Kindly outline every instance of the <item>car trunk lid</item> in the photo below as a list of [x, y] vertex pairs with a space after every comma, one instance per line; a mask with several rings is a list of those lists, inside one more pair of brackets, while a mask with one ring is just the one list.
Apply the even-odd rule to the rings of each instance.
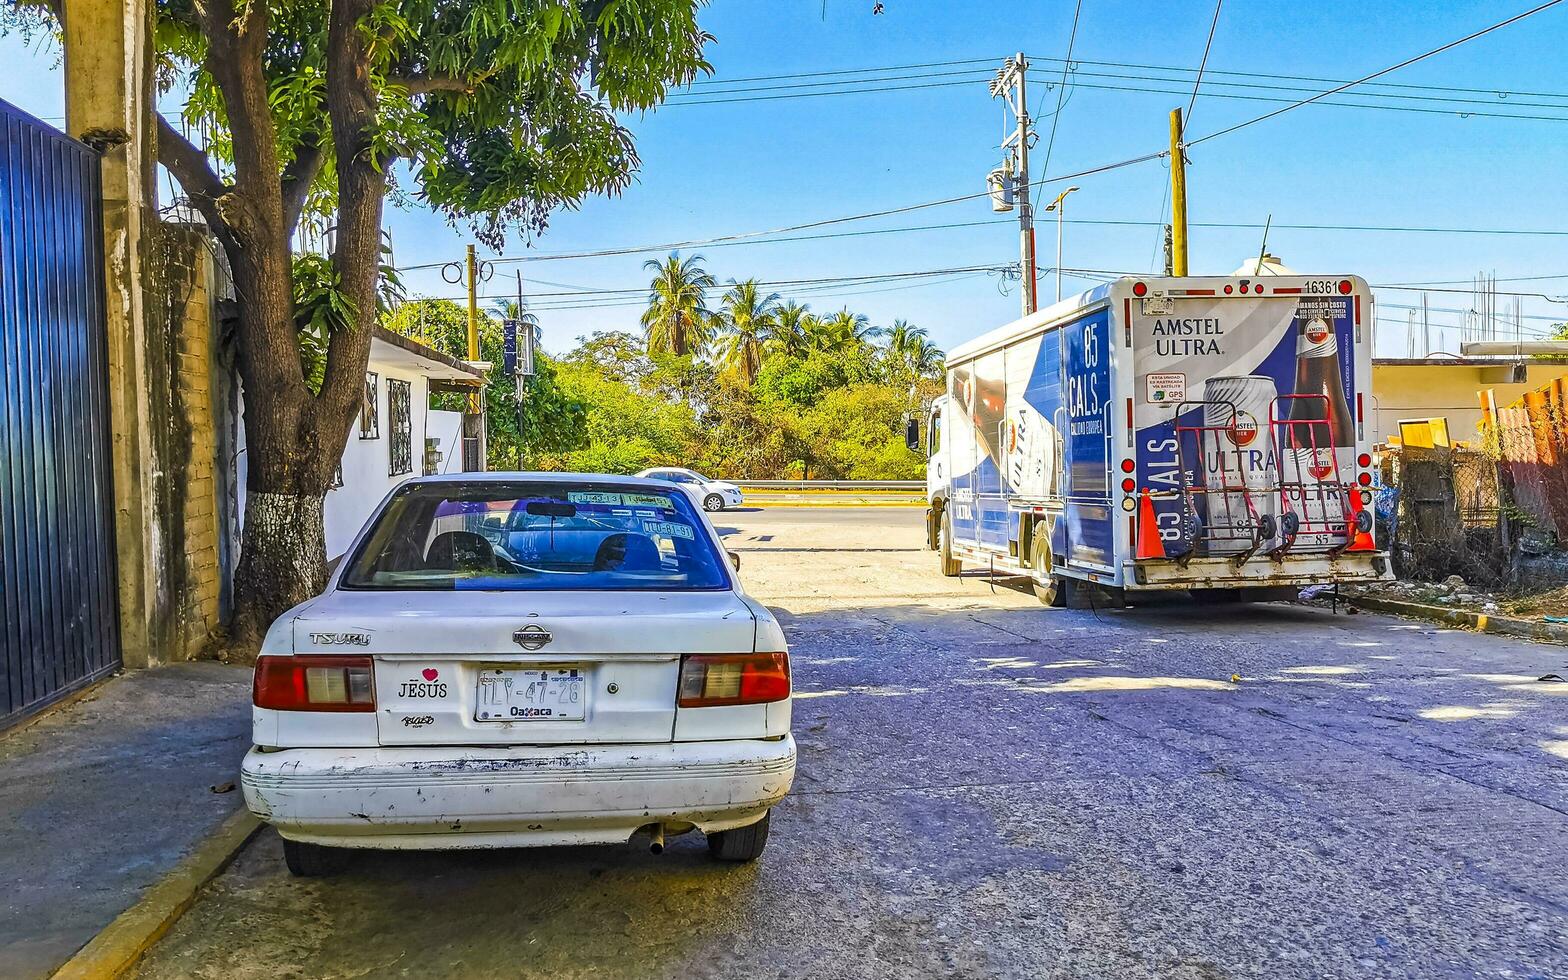
[[752, 612], [734, 592], [626, 592], [337, 592], [322, 598], [295, 625], [295, 650], [300, 653], [352, 653], [374, 657], [378, 739], [381, 745], [618, 743], [667, 741], [672, 738], [681, 654], [743, 652], [753, 649], [755, 624]]

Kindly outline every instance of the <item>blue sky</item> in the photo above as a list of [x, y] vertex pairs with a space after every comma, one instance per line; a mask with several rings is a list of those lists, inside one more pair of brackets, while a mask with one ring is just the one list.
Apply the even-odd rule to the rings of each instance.
[[[720, 237], [975, 193], [999, 158], [1004, 112], [976, 75], [966, 84], [899, 91], [665, 107], [627, 120], [637, 137], [644, 168], [626, 193], [559, 214], [531, 249], [515, 239], [506, 254], [528, 261], [500, 265], [487, 291], [512, 291], [520, 267], [527, 294], [642, 287], [646, 255], [545, 261], [548, 254]], [[1568, 230], [1562, 147], [1568, 134], [1568, 81], [1559, 67], [1568, 39], [1568, 3], [1380, 80], [1483, 90], [1471, 93], [1383, 88], [1404, 106], [1551, 116], [1562, 122], [1312, 105], [1191, 149], [1189, 215], [1198, 222], [1407, 226]], [[1197, 68], [1213, 11], [1212, 3], [1084, 0], [1049, 171], [1041, 171], [1057, 88], [1074, 10], [1071, 2], [1006, 4], [884, 0], [885, 13], [873, 17], [871, 0], [798, 0], [717, 0], [703, 14], [716, 75], [693, 90], [715, 100], [724, 89], [764, 89], [730, 97], [823, 91], [776, 87], [860, 76], [828, 75], [755, 82], [727, 80], [982, 59], [993, 63], [1020, 49], [1034, 60], [1029, 91], [1041, 134], [1034, 155], [1035, 178], [1078, 171], [1160, 149], [1167, 142], [1167, 112], [1187, 103], [1191, 82], [1162, 84], [1111, 76], [1167, 74], [1085, 62]], [[1393, 64], [1527, 8], [1528, 0], [1289, 5], [1231, 0], [1223, 7], [1188, 133], [1192, 139], [1275, 108], [1273, 103], [1219, 98], [1280, 92], [1210, 85], [1221, 81], [1326, 89], [1333, 83], [1219, 75], [1223, 71], [1347, 80]], [[1268, 248], [1300, 272], [1357, 272], [1375, 283], [1468, 280], [1478, 272], [1554, 278], [1499, 287], [1568, 294], [1568, 237], [1308, 231], [1274, 228]], [[1018, 259], [1016, 225], [996, 223], [957, 229], [694, 249], [720, 279], [801, 280], [1002, 264]], [[824, 313], [846, 304], [882, 325], [902, 317], [927, 328], [944, 349], [1017, 316], [1017, 285], [977, 274], [799, 293]], [[1069, 219], [1161, 221], [1169, 170], [1158, 160], [1078, 180]], [[1157, 228], [1068, 224], [1064, 266], [1142, 272], [1159, 268]], [[0, 94], [39, 116], [58, 117], [63, 111], [56, 51], [26, 49], [15, 37], [0, 39], [0, 56], [13, 66]], [[398, 265], [459, 259], [467, 236], [424, 211], [388, 211]], [[571, 299], [539, 298], [546, 348], [560, 352], [594, 329], [636, 329], [638, 305], [552, 310]], [[1193, 228], [1192, 272], [1226, 274], [1259, 249], [1260, 230]], [[812, 235], [993, 219], [984, 199], [798, 233]], [[1405, 310], [1419, 293], [1380, 290], [1381, 354], [1404, 354]], [[431, 269], [406, 275], [413, 294], [457, 296]], [[1040, 264], [1055, 264], [1055, 226], [1039, 215]], [[1568, 318], [1568, 305], [1524, 298], [1526, 316]], [[1432, 292], [1432, 307], [1469, 308], [1469, 294]], [[984, 62], [863, 76], [985, 70]], [[1458, 332], [1447, 329], [1432, 346], [1456, 351]], [[1108, 90], [1090, 85], [1168, 89], [1168, 94]], [[935, 74], [906, 85], [969, 79]], [[1457, 314], [1433, 313], [1434, 324], [1457, 324]], [[1051, 299], [1055, 282], [1045, 273], [1040, 295]], [[1545, 320], [1525, 320], [1525, 330], [1544, 330]]]

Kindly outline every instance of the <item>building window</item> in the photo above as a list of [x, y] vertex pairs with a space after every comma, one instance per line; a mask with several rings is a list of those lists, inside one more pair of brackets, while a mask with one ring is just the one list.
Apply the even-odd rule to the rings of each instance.
[[360, 439], [374, 439], [379, 438], [378, 391], [378, 374], [368, 371], [365, 378], [365, 383], [360, 414]]
[[411, 386], [409, 382], [388, 378], [387, 385], [390, 435], [389, 448], [390, 459], [389, 474], [394, 476], [412, 473]]

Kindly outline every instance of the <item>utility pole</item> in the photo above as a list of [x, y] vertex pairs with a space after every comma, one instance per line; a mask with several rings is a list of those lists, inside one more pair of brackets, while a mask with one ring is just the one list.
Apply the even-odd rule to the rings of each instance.
[[1006, 61], [990, 84], [992, 98], [1005, 97], [1016, 118], [1015, 131], [1003, 141], [1003, 148], [1009, 155], [1010, 166], [1004, 168], [1003, 179], [1016, 188], [1020, 227], [1022, 313], [1027, 316], [1038, 309], [1036, 252], [1029, 170], [1029, 150], [1034, 134], [1028, 112], [1026, 85], [1027, 60], [1021, 52]]
[[1172, 184], [1172, 208], [1173, 252], [1172, 271], [1174, 276], [1183, 277], [1188, 275], [1188, 233], [1182, 110], [1176, 107], [1170, 113], [1170, 168]]
[[514, 367], [515, 400], [516, 421], [518, 440], [516, 457], [517, 461], [516, 467], [518, 471], [523, 471], [523, 449], [524, 405], [529, 377], [524, 373], [521, 358], [523, 352], [518, 341], [521, 337], [521, 332], [525, 330], [531, 331], [532, 327], [524, 320], [523, 291], [523, 280], [520, 268], [516, 272], [517, 283], [516, 316], [515, 329], [519, 337], [513, 341], [518, 359]]
[[[467, 316], [467, 359], [471, 362], [480, 360], [480, 349], [478, 325], [477, 290], [477, 265], [474, 244], [469, 244], [466, 248]], [[470, 394], [469, 399], [469, 413], [477, 414], [480, 410], [479, 394]]]

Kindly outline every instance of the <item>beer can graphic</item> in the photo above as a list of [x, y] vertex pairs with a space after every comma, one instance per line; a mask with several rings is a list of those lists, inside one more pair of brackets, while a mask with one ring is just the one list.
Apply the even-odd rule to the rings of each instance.
[[1269, 425], [1270, 411], [1278, 393], [1273, 378], [1261, 375], [1208, 378], [1204, 386], [1204, 427], [1201, 451], [1207, 511], [1206, 526], [1211, 554], [1238, 553], [1249, 549], [1265, 515], [1278, 515], [1278, 464]]

